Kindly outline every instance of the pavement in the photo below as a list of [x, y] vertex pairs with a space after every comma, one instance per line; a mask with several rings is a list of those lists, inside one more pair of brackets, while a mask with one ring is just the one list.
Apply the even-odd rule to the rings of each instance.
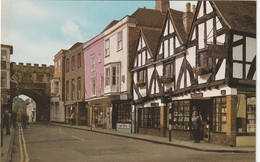
[[5, 135], [5, 128], [3, 131], [3, 147], [1, 147], [1, 159], [0, 161], [3, 162], [10, 162], [11, 160], [12, 153], [13, 147], [13, 143], [16, 129], [10, 128], [10, 135]]
[[200, 151], [213, 152], [224, 152], [245, 153], [255, 153], [256, 149], [256, 147], [233, 147], [218, 145], [209, 143], [202, 141], [199, 143], [193, 143], [193, 141], [186, 141], [173, 139], [170, 143], [168, 138], [164, 137], [151, 136], [151, 135], [136, 134], [121, 132], [113, 130], [97, 128], [91, 128], [87, 126], [79, 126], [64, 124], [51, 123], [51, 125], [63, 127], [71, 128], [99, 133], [111, 135], [118, 136], [135, 139], [161, 144], [174, 146], [191, 149]]

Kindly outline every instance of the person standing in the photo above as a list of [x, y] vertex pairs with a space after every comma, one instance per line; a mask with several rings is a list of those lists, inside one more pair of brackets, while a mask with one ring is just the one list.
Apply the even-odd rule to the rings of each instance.
[[27, 114], [25, 113], [23, 113], [21, 118], [22, 122], [23, 129], [26, 129], [26, 123], [28, 119]]
[[3, 118], [3, 123], [6, 129], [6, 135], [10, 135], [10, 129], [9, 125], [10, 123], [9, 119], [9, 115], [7, 111], [5, 111]]
[[196, 109], [193, 113], [193, 130], [194, 138], [195, 142], [193, 143], [200, 143], [200, 135], [202, 123], [201, 118], [198, 111]]
[[13, 127], [14, 128], [16, 128], [17, 114], [14, 110], [11, 115], [11, 119]]

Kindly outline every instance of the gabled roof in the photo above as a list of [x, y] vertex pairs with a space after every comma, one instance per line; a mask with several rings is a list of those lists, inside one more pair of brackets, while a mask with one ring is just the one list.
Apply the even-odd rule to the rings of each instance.
[[109, 25], [106, 26], [106, 27], [101, 33], [107, 30], [112, 27], [119, 22], [118, 20], [115, 20], [111, 21]]
[[185, 43], [187, 39], [188, 34], [185, 31], [185, 29], [183, 23], [183, 16], [184, 12], [175, 10], [170, 8], [169, 7], [169, 11], [170, 17], [172, 21], [176, 31], [178, 35], [182, 42], [183, 43]]
[[153, 9], [141, 8], [139, 8], [130, 16], [136, 18], [136, 21], [137, 25], [144, 26], [158, 27], [162, 27], [163, 23], [164, 20], [166, 15], [161, 12], [161, 11]]
[[141, 32], [143, 37], [150, 52], [153, 58], [156, 55], [160, 40], [160, 36], [162, 31], [160, 30], [150, 30], [141, 28]]
[[84, 44], [80, 42], [75, 43], [69, 50], [70, 51], [71, 51], [80, 46]]
[[256, 34], [256, 2], [254, 1], [212, 1], [214, 5], [219, 12], [222, 17], [227, 25], [228, 25], [230, 29], [238, 31]]

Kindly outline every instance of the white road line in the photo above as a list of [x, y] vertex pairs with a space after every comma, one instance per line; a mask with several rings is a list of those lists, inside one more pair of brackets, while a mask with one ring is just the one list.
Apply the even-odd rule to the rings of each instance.
[[84, 139], [74, 136], [70, 136], [72, 137], [80, 140], [85, 141]]

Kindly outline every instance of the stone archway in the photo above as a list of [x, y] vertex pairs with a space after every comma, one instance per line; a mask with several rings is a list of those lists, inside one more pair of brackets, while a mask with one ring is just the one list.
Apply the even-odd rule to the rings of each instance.
[[16, 81], [11, 82], [10, 97], [10, 104], [12, 104], [13, 98], [16, 96], [21, 95], [25, 95], [31, 98], [35, 101], [36, 105], [36, 121], [39, 122], [46, 121], [50, 121], [50, 79], [52, 78], [54, 70], [53, 66], [47, 67], [45, 66], [47, 65], [42, 65], [42, 67], [39, 67], [38, 64], [34, 64], [34, 66], [30, 66], [32, 65], [27, 63], [25, 67], [21, 62], [18, 66], [14, 63], [11, 63], [11, 78]]

